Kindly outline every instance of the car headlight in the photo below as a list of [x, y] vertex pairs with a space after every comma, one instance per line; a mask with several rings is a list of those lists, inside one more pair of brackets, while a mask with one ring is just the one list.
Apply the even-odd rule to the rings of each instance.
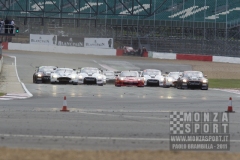
[[54, 73], [53, 78], [56, 78], [59, 77], [55, 74]]
[[205, 79], [204, 78], [203, 83], [207, 83], [209, 81]]
[[160, 81], [164, 81], [164, 80], [163, 76], [161, 79], [160, 77]]
[[79, 79], [83, 79], [83, 76], [81, 75], [80, 74]]
[[98, 76], [98, 79], [102, 79], [102, 76]]
[[187, 79], [183, 79], [183, 82], [186, 83], [187, 81]]
[[124, 80], [123, 76], [122, 78], [121, 76], [120, 80]]
[[42, 77], [42, 74], [37, 74], [38, 77]]
[[76, 75], [73, 75], [71, 76], [73, 80], [74, 79], [76, 78]]
[[171, 82], [174, 80], [172, 78], [168, 78], [168, 81]]

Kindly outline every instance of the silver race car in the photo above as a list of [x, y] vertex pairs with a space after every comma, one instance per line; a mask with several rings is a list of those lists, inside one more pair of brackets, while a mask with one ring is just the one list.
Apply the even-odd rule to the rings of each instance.
[[83, 69], [82, 67], [78, 73], [78, 84], [96, 84], [100, 86], [103, 86], [105, 82], [105, 76], [101, 74], [101, 71], [97, 68], [88, 67], [84, 67]]
[[162, 86], [164, 85], [163, 81], [164, 83], [164, 77], [162, 75], [160, 70], [152, 69], [147, 69], [142, 72], [142, 77], [144, 77], [144, 81], [145, 79], [144, 84], [146, 86]]
[[78, 83], [78, 79], [76, 71], [70, 68], [58, 68], [53, 72], [52, 72], [50, 77], [50, 81], [52, 84], [57, 83], [70, 83], [74, 85], [77, 85]]
[[103, 74], [106, 78], [106, 83], [114, 83], [116, 78], [115, 73], [114, 71], [103, 71]]

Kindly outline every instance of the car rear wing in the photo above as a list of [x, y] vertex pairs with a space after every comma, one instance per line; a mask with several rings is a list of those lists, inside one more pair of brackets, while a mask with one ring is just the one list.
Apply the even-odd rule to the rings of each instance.
[[115, 76], [119, 76], [121, 72], [122, 71], [114, 71], [114, 74]]

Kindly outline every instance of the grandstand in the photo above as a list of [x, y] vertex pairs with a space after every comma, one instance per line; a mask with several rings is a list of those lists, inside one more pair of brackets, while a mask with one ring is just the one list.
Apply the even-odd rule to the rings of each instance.
[[14, 18], [22, 31], [19, 35], [29, 35], [29, 33], [44, 34], [59, 34], [94, 37], [113, 37], [117, 43], [119, 47], [125, 45], [131, 45], [134, 47], [146, 46], [149, 50], [164, 52], [174, 52], [195, 53], [219, 55], [224, 55], [239, 56], [240, 22], [240, 0], [10, 0], [1, 0], [0, 7], [0, 11], [2, 18]]

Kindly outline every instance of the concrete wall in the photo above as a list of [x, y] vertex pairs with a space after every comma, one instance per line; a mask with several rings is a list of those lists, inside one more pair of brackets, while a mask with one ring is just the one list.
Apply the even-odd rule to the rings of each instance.
[[[50, 52], [59, 53], [72, 54], [101, 55], [120, 56], [116, 49], [103, 49], [93, 48], [77, 47], [63, 46], [43, 45], [28, 44], [14, 43], [8, 43], [6, 42], [3, 49], [14, 50], [32, 51], [43, 52]], [[205, 55], [183, 54], [185, 53], [171, 53], [153, 52], [149, 51], [148, 56], [148, 57], [162, 59], [171, 59], [186, 60], [207, 61], [218, 62], [231, 63], [235, 63], [240, 64], [240, 58], [236, 57], [213, 56]]]
[[231, 63], [240, 64], [240, 58], [236, 57], [230, 57], [220, 56], [202, 55], [189, 54], [179, 53], [170, 53], [152, 52], [150, 51], [149, 57], [161, 59], [171, 59], [184, 60], [188, 60], [205, 61], [216, 62]]
[[174, 53], [169, 53], [155, 52], [150, 53], [152, 54], [152, 58], [165, 59], [176, 59], [176, 54]]
[[2, 47], [0, 47], [0, 74], [2, 69], [3, 64], [3, 60], [2, 51]]
[[90, 48], [78, 47], [62, 46], [44, 45], [27, 44], [15, 43], [8, 43], [8, 50], [18, 50], [29, 51], [46, 52], [60, 53], [71, 54], [83, 54], [100, 55], [105, 55], [116, 56], [116, 50], [114, 49], [102, 49]]
[[219, 56], [213, 56], [213, 62], [218, 62], [233, 63], [240, 64], [240, 58], [235, 57], [231, 57]]

